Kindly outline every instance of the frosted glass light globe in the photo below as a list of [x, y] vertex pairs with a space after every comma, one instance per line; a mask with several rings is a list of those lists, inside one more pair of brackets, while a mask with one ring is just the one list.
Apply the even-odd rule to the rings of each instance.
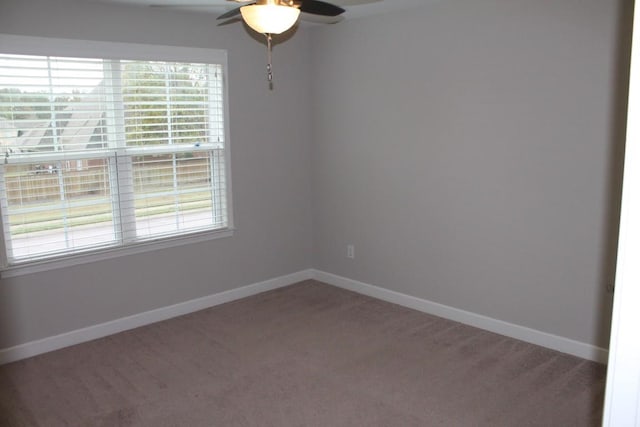
[[289, 29], [295, 24], [300, 13], [299, 9], [294, 7], [271, 4], [254, 4], [241, 7], [240, 11], [245, 22], [254, 30], [259, 33], [268, 34], [280, 34]]

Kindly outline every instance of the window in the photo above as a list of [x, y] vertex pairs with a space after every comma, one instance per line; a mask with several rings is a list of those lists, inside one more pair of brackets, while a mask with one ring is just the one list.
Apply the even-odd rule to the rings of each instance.
[[[5, 266], [12, 266], [98, 250], [120, 248], [169, 239], [230, 229], [228, 150], [226, 146], [225, 58], [221, 56], [214, 61], [150, 60], [148, 50], [142, 59], [136, 59], [132, 53], [125, 58], [106, 58], [0, 53], [0, 206], [5, 252]], [[113, 51], [134, 50], [127, 45], [105, 44]]]

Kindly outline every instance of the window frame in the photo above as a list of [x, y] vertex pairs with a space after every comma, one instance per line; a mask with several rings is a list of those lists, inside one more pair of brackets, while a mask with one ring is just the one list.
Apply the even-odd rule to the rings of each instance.
[[[124, 244], [116, 247], [89, 249], [80, 253], [68, 254], [10, 265], [7, 258], [7, 250], [4, 233], [0, 233], [0, 276], [11, 277], [123, 256], [187, 244], [197, 243], [219, 238], [229, 237], [233, 235], [234, 225], [229, 138], [228, 68], [226, 50], [173, 46], [51, 38], [0, 34], [0, 53], [6, 54], [51, 56], [85, 58], [97, 58], [116, 60], [138, 60], [221, 64], [223, 73], [223, 89], [225, 188], [227, 227], [219, 229], [200, 231], [181, 235], [167, 236]], [[1, 210], [7, 206], [0, 206]]]

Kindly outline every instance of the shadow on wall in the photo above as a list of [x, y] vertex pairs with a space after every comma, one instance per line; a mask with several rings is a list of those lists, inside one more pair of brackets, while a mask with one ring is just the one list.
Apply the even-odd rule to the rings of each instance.
[[14, 292], [15, 288], [8, 279], [0, 279], [0, 364], [3, 364], [2, 350], [9, 348], [16, 345], [19, 338], [22, 334], [21, 330], [25, 325], [21, 323], [17, 323], [17, 319], [24, 319], [24, 313], [20, 313], [20, 309], [25, 305], [21, 303], [19, 296]]
[[[620, 212], [626, 132], [628, 91], [629, 87], [631, 43], [632, 39], [633, 15], [634, 2], [630, 0], [622, 0], [618, 15], [617, 24], [618, 33], [616, 37], [615, 68], [614, 75], [618, 78], [612, 83], [613, 89], [610, 101], [612, 106], [611, 118], [609, 164], [607, 188], [607, 204], [609, 208], [604, 219], [605, 241], [606, 245], [600, 268], [600, 282], [607, 287], [613, 285], [615, 279]], [[596, 339], [607, 347], [610, 333], [613, 298], [612, 293], [607, 293], [605, 297], [599, 299], [599, 304], [595, 309], [598, 314], [597, 324], [599, 328]]]

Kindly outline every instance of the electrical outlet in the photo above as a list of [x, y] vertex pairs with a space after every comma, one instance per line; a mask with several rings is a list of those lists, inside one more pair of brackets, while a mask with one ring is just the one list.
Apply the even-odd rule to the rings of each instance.
[[355, 246], [352, 244], [348, 244], [347, 247], [347, 252], [346, 254], [347, 258], [355, 259]]

